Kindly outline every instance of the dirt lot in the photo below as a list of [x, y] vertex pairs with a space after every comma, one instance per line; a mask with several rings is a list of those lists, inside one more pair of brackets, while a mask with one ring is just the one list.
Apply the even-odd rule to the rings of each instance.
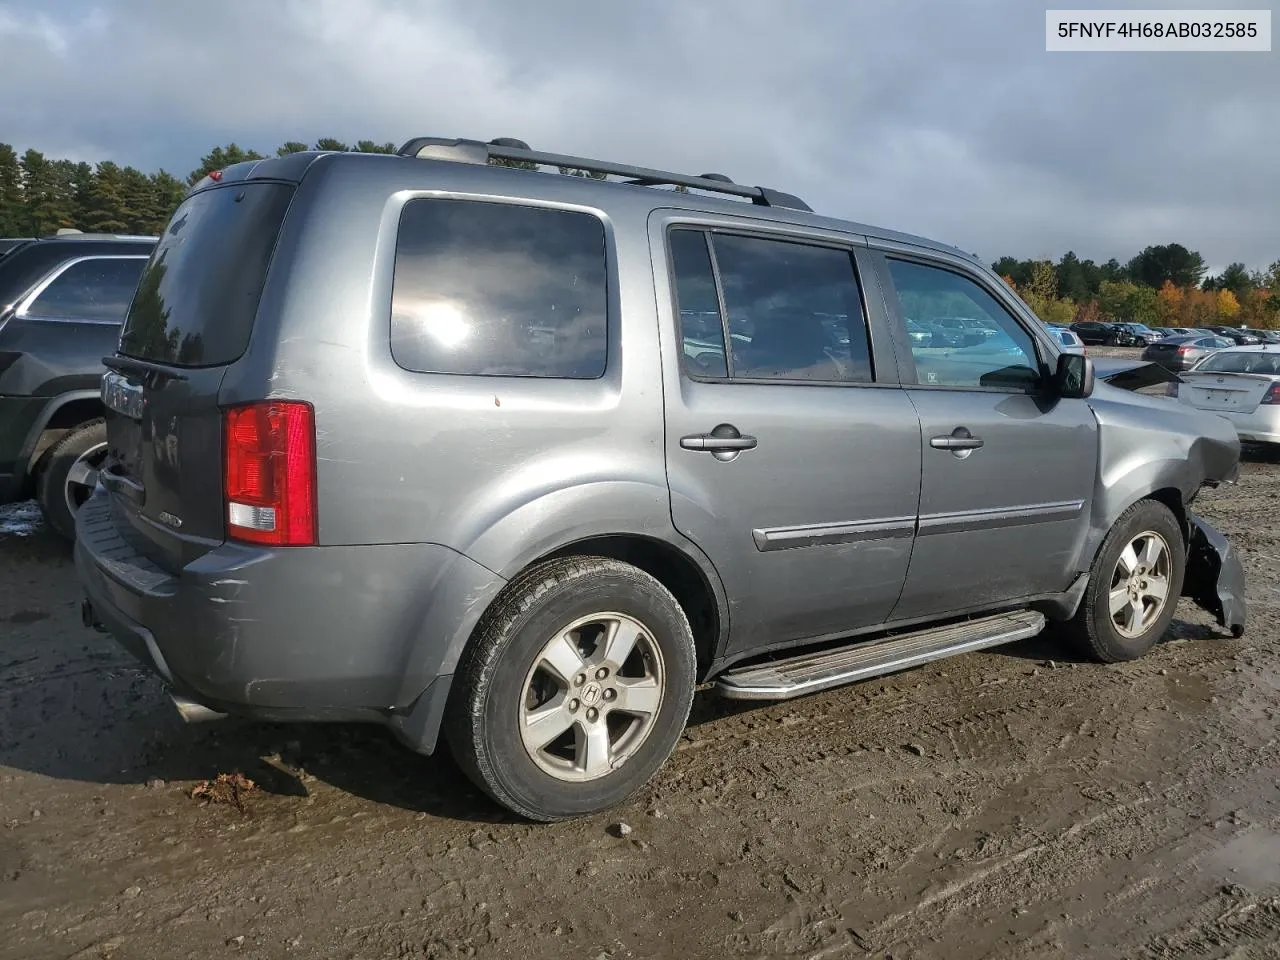
[[[1243, 639], [1232, 641], [1184, 601], [1173, 634], [1143, 662], [1110, 667], [1074, 662], [1049, 638], [961, 658], [787, 704], [743, 709], [701, 694], [686, 739], [653, 785], [612, 816], [548, 827], [509, 822], [469, 787], [447, 757], [415, 758], [374, 729], [251, 725], [232, 721], [183, 728], [153, 681], [108, 641], [79, 625], [77, 588], [66, 548], [10, 510], [0, 536], [0, 925], [2, 958], [407, 957], [925, 957], [1279, 958], [1280, 950], [1280, 636], [1277, 627], [1280, 457], [1250, 451], [1239, 488], [1207, 493], [1200, 509], [1244, 548], [1253, 620]], [[258, 782], [243, 806], [203, 804], [187, 795], [199, 780], [236, 770]]]

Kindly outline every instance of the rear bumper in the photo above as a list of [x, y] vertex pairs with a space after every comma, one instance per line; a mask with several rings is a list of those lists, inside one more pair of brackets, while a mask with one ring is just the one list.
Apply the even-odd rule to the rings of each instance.
[[1219, 413], [1234, 425], [1241, 440], [1262, 443], [1280, 443], [1280, 407], [1263, 405], [1260, 409], [1247, 413]]
[[116, 528], [106, 494], [100, 489], [78, 512], [75, 563], [91, 611], [87, 615], [181, 695], [221, 712], [268, 720], [359, 720], [385, 723], [400, 732], [411, 725], [416, 748], [431, 750], [436, 729], [423, 729], [421, 709], [438, 719], [453, 664], [449, 655], [467, 621], [452, 610], [433, 609], [433, 599], [447, 605], [454, 596], [487, 597], [501, 587], [502, 579], [447, 547], [425, 544], [269, 549], [224, 543], [171, 575], [131, 548]]

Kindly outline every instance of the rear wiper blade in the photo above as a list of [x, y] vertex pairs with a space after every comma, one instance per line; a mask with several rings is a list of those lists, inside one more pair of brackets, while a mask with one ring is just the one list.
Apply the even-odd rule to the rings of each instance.
[[188, 377], [164, 365], [130, 357], [120, 356], [108, 356], [102, 358], [103, 364], [110, 369], [123, 373], [134, 373], [161, 376], [176, 380], [185, 381]]

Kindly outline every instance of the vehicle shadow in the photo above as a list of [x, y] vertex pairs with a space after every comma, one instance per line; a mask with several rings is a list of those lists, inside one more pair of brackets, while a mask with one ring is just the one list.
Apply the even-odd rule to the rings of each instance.
[[[990, 649], [988, 652], [995, 655], [1044, 663], [1053, 662], [1057, 664], [1091, 664], [1097, 662], [1076, 649], [1064, 625], [1051, 623], [1040, 634], [1022, 641]], [[1231, 639], [1229, 632], [1212, 625], [1181, 620], [1175, 618], [1163, 637], [1157, 641], [1157, 645], [1190, 640], [1220, 640]]]
[[1280, 463], [1280, 444], [1263, 444], [1248, 442], [1243, 442], [1241, 449], [1241, 459], [1246, 462], [1264, 464], [1273, 464]]

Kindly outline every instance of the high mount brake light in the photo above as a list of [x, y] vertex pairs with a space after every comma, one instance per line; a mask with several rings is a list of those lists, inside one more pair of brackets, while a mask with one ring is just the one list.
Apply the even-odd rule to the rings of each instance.
[[226, 533], [230, 539], [275, 546], [305, 546], [317, 543], [316, 476], [314, 413], [310, 404], [299, 401], [265, 401], [227, 409], [224, 414], [224, 493], [226, 501]]

